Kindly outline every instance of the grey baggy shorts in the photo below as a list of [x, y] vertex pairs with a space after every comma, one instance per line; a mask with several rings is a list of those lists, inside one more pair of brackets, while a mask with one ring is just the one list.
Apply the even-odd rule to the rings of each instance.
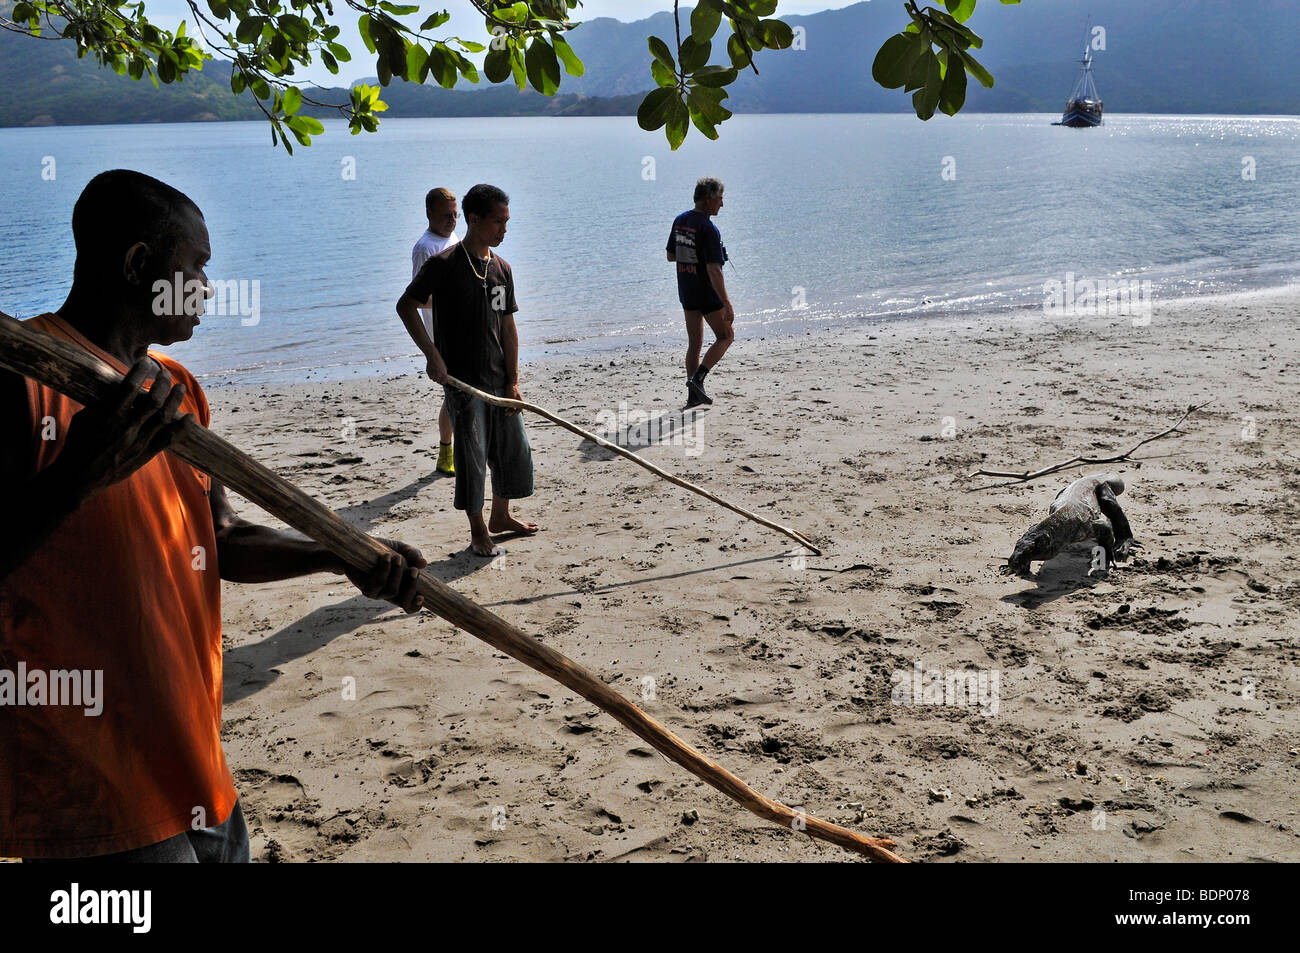
[[[473, 515], [482, 511], [485, 499], [486, 470], [490, 467], [493, 496], [509, 499], [528, 498], [533, 492], [533, 471], [530, 447], [521, 414], [508, 415], [505, 410], [445, 385], [444, 390], [448, 410], [453, 422], [455, 482], [454, 507]], [[498, 396], [507, 396], [498, 389], [490, 391]]]

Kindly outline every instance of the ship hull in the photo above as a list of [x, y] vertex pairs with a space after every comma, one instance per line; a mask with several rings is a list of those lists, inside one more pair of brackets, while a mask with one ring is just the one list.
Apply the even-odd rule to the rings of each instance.
[[1102, 106], [1101, 102], [1071, 101], [1067, 106], [1061, 120], [1052, 124], [1078, 128], [1088, 128], [1102, 125]]

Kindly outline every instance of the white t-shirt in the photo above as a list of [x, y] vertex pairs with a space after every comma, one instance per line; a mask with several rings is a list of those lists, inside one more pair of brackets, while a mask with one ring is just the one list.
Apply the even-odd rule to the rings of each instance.
[[[413, 248], [412, 255], [412, 280], [427, 259], [439, 253], [459, 240], [455, 232], [446, 238], [437, 235], [426, 229]], [[433, 334], [432, 313], [430, 308], [423, 307], [419, 309], [430, 338]]]

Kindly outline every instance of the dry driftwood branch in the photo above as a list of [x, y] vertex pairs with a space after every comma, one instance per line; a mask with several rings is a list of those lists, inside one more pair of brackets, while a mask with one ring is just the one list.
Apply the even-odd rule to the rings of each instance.
[[1144, 445], [1175, 432], [1188, 416], [1213, 402], [1213, 398], [1198, 405], [1191, 405], [1173, 425], [1154, 435], [1141, 440], [1125, 452], [1106, 457], [1077, 456], [1071, 459], [1036, 471], [1014, 472], [978, 469], [969, 474], [968, 478], [981, 475], [1008, 479], [1017, 482], [1025, 482], [1049, 475], [1077, 465], [1099, 465], [1125, 461], [1131, 459], [1131, 455]]
[[529, 411], [545, 418], [572, 432], [585, 438], [634, 462], [667, 481], [700, 495], [750, 520], [777, 531], [798, 542], [816, 555], [821, 556], [821, 550], [815, 546], [803, 535], [787, 527], [762, 517], [670, 473], [631, 452], [579, 427], [539, 406], [528, 402], [495, 396], [448, 376], [446, 383], [496, 406]]
[[[766, 797], [671, 732], [581, 666], [452, 589], [426, 571], [420, 571], [418, 587], [427, 608], [454, 625], [556, 681], [595, 704], [670, 759], [760, 817], [794, 831], [801, 831], [877, 861], [903, 862], [890, 848], [896, 845], [891, 839], [871, 838], [808, 815]], [[190, 418], [168, 450], [321, 544], [359, 570], [369, 570], [390, 549], [351, 525], [331, 510]], [[0, 312], [0, 367], [41, 382], [84, 404], [100, 402], [115, 391], [123, 377], [114, 368], [72, 344], [24, 326]]]

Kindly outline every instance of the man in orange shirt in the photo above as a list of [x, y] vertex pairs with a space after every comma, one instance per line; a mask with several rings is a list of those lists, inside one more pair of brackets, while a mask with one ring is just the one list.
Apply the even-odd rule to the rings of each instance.
[[249, 857], [248, 835], [220, 742], [222, 691], [220, 581], [263, 582], [321, 572], [344, 573], [365, 594], [416, 612], [423, 603], [415, 588], [417, 568], [426, 564], [418, 551], [401, 543], [370, 573], [357, 573], [313, 540], [249, 523], [236, 515], [221, 485], [164, 450], [190, 413], [207, 426], [208, 404], [197, 382], [179, 363], [147, 348], [190, 338], [203, 310], [210, 242], [200, 209], [179, 191], [137, 171], [117, 170], [94, 177], [75, 204], [72, 224], [77, 253], [72, 288], [59, 310], [28, 323], [78, 345], [128, 375], [115, 399], [87, 408], [36, 382], [0, 372], [0, 499], [7, 506], [5, 544], [0, 550], [0, 855], [34, 860], [90, 857], [134, 861], [242, 861]]

